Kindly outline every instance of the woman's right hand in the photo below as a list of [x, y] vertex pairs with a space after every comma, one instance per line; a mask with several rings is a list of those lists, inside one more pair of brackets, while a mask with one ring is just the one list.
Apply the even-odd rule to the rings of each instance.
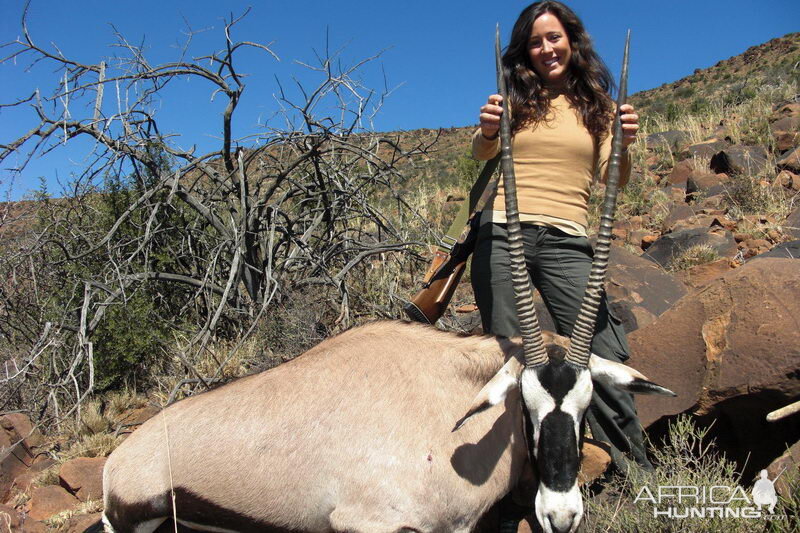
[[488, 97], [488, 102], [480, 108], [480, 126], [482, 135], [486, 138], [491, 140], [497, 137], [500, 126], [500, 118], [503, 112], [502, 103], [502, 95], [494, 94]]

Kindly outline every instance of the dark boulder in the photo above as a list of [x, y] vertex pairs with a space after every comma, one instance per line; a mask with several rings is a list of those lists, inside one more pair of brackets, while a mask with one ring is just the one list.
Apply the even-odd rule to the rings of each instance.
[[606, 288], [612, 314], [621, 320], [626, 331], [630, 332], [650, 323], [674, 304], [687, 293], [686, 287], [674, 277], [649, 261], [633, 254], [621, 247], [611, 247], [610, 264], [606, 279]]
[[768, 161], [767, 152], [762, 146], [733, 146], [718, 152], [712, 156], [710, 163], [710, 169], [716, 173], [754, 175], [760, 174], [768, 168]]
[[775, 148], [779, 151], [785, 151], [791, 149], [800, 145], [800, 117], [795, 116], [793, 117], [783, 117], [772, 124], [772, 133], [775, 140]]
[[669, 267], [673, 260], [683, 252], [695, 246], [704, 245], [711, 247], [720, 257], [732, 257], [738, 250], [732, 233], [726, 230], [703, 228], [688, 228], [664, 235], [649, 247], [642, 257], [650, 260], [665, 268]]
[[702, 193], [706, 196], [712, 196], [724, 193], [725, 189], [725, 185], [729, 182], [729, 177], [725, 174], [716, 174], [712, 172], [700, 171], [694, 171], [688, 176], [687, 183], [687, 196], [694, 195], [698, 193]]
[[800, 240], [793, 241], [782, 243], [770, 249], [770, 250], [752, 257], [747, 261], [753, 261], [757, 259], [773, 258], [796, 259], [800, 258]]
[[672, 206], [663, 221], [661, 227], [664, 232], [672, 231], [672, 228], [680, 221], [688, 219], [694, 216], [697, 212], [694, 208], [684, 203], [677, 203]]
[[659, 147], [668, 149], [673, 152], [677, 152], [682, 148], [687, 145], [690, 140], [688, 132], [680, 130], [668, 130], [670, 131], [658, 132], [648, 135], [645, 140], [647, 149], [653, 149]]
[[766, 414], [800, 397], [800, 331], [797, 321], [800, 311], [800, 269], [797, 262], [786, 259], [766, 259], [751, 262], [731, 271], [702, 289], [684, 297], [655, 321], [628, 336], [632, 354], [629, 364], [649, 377], [679, 394], [676, 398], [637, 396], [637, 408], [642, 424], [651, 427], [651, 435], [663, 433], [667, 421], [681, 413], [693, 413], [702, 425], [713, 426], [712, 435], [725, 453], [751, 474], [767, 465], [797, 439], [800, 421], [793, 417], [774, 423], [766, 422]]
[[794, 209], [783, 223], [782, 227], [785, 232], [791, 235], [796, 238], [800, 238], [800, 206]]
[[681, 154], [682, 158], [686, 159], [694, 157], [706, 158], [710, 158], [720, 151], [730, 147], [729, 142], [712, 139], [707, 141], [688, 146]]
[[792, 171], [796, 173], [800, 171], [800, 147], [798, 147], [784, 155], [777, 163], [778, 167], [783, 169], [787, 169]]

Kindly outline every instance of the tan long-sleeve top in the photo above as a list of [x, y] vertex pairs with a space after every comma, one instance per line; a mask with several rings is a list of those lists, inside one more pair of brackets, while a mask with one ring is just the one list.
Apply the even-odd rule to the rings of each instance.
[[[517, 132], [512, 139], [512, 145], [518, 200], [522, 221], [556, 227], [572, 235], [586, 235], [589, 192], [593, 176], [598, 172], [604, 182], [607, 175], [607, 165], [611, 147], [611, 134], [606, 135], [599, 148], [584, 125], [578, 112], [570, 106], [565, 96], [559, 95], [551, 101], [549, 120]], [[505, 201], [503, 184], [501, 179], [496, 191], [488, 200], [482, 221], [505, 222]], [[473, 137], [472, 151], [475, 159], [488, 160], [495, 156], [500, 149], [499, 139], [490, 140], [485, 138], [479, 128]], [[620, 187], [627, 183], [630, 173], [630, 159], [627, 151], [623, 157], [620, 178]]]

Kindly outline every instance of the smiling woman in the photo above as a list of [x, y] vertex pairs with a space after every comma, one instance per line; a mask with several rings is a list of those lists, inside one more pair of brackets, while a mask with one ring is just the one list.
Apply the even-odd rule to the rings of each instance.
[[545, 13], [534, 21], [529, 42], [529, 54], [531, 62], [534, 68], [540, 75], [549, 87], [563, 87], [572, 53], [571, 46], [565, 28], [557, 17], [549, 13]]
[[[609, 93], [613, 83], [610, 73], [593, 48], [590, 37], [573, 11], [558, 1], [542, 1], [527, 6], [517, 20], [501, 63], [508, 86], [508, 103], [499, 95], [489, 95], [488, 103], [481, 108], [480, 127], [473, 136], [473, 155], [478, 159], [491, 159], [501, 149], [497, 131], [505, 108], [510, 110], [514, 173], [516, 177], [516, 193], [502, 181], [488, 199], [482, 215], [472, 262], [472, 283], [485, 332], [512, 338], [522, 333], [512, 280], [511, 239], [513, 215], [507, 199], [518, 197], [525, 263], [530, 278], [542, 297], [560, 335], [571, 336], [588, 283], [594, 253], [587, 237], [587, 211], [590, 186], [596, 174], [607, 179], [612, 142], [610, 130], [616, 112]], [[586, 416], [594, 438], [610, 443], [614, 463], [621, 471], [627, 468], [625, 452], [645, 469], [652, 469], [645, 452], [641, 427], [630, 394], [597, 383]], [[600, 293], [590, 352], [618, 364], [628, 359], [628, 344], [620, 321], [609, 312], [604, 293]], [[634, 142], [639, 120], [631, 105], [620, 105], [622, 128], [621, 148]], [[552, 523], [552, 531], [574, 531], [578, 522], [569, 513]], [[630, 161], [626, 151], [621, 158], [620, 186], [626, 182], [630, 173]], [[507, 530], [517, 529], [509, 508], [504, 509]], [[573, 433], [580, 438], [584, 424], [582, 412]], [[558, 460], [551, 457], [557, 469], [565, 469], [563, 453]], [[532, 438], [536, 441], [544, 430], [535, 426]], [[537, 495], [537, 517], [543, 512]], [[545, 503], [544, 509], [559, 507]]]

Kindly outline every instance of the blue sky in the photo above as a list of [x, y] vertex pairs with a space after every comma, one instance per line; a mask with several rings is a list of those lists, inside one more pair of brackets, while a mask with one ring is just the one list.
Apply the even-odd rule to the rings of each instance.
[[[389, 2], [353, 0], [330, 1], [142, 0], [133, 3], [102, 0], [32, 0], [28, 25], [34, 39], [51, 49], [54, 42], [67, 55], [89, 64], [116, 53], [112, 25], [131, 42], [144, 42], [152, 64], [176, 59], [187, 23], [195, 30], [205, 30], [194, 37], [191, 51], [198, 55], [222, 47], [222, 17], [241, 13], [250, 5], [251, 13], [237, 26], [234, 38], [270, 43], [280, 62], [263, 53], [247, 52], [239, 69], [250, 74], [234, 127], [238, 135], [260, 132], [276, 111], [276, 77], [289, 86], [293, 75], [308, 81], [307, 74], [295, 61], [313, 62], [314, 50], [324, 51], [327, 34], [330, 49], [343, 48], [342, 60], [350, 63], [384, 50], [379, 60], [370, 64], [360, 73], [367, 85], [380, 90], [385, 78], [389, 87], [396, 88], [373, 122], [377, 130], [433, 128], [476, 124], [478, 109], [495, 85], [492, 51], [495, 22], [500, 22], [504, 46], [514, 21], [528, 1], [421, 1]], [[800, 29], [800, 3], [796, 0], [605, 1], [578, 0], [567, 3], [581, 16], [599, 52], [617, 76], [626, 28], [632, 28], [630, 91], [635, 92], [671, 82], [770, 39]], [[220, 133], [221, 101], [209, 102], [210, 88], [197, 83], [173, 84], [156, 109], [164, 131], [180, 133], [180, 144], [210, 150]], [[8, 169], [14, 158], [5, 161], [0, 172], [0, 197], [5, 197], [12, 181], [11, 199], [17, 199], [44, 179], [53, 194], [86, 164], [78, 146], [68, 147], [31, 163], [26, 171], [13, 179]], [[25, 59], [0, 66], [0, 102], [6, 103], [30, 94], [36, 87], [51, 93], [56, 76], [51, 65], [40, 64], [27, 72]], [[8, 142], [30, 129], [32, 114], [22, 109], [0, 110], [0, 143]], [[0, 0], [0, 41], [7, 42], [18, 37], [23, 0]]]

